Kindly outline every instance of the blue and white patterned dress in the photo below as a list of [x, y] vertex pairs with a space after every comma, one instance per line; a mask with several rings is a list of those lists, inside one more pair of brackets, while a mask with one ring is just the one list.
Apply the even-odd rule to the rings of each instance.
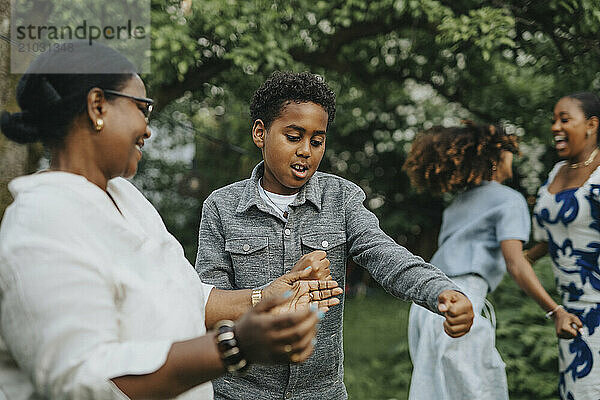
[[559, 339], [559, 392], [562, 400], [600, 400], [600, 271], [598, 263], [600, 254], [600, 166], [595, 170], [581, 187], [568, 189], [555, 194], [548, 193], [548, 187], [565, 161], [561, 161], [555, 165], [549, 175], [547, 182], [539, 189], [537, 202], [534, 211], [534, 238], [539, 241], [547, 241], [549, 253], [552, 260], [556, 283], [565, 308], [580, 318], [583, 324], [584, 333], [573, 339]]

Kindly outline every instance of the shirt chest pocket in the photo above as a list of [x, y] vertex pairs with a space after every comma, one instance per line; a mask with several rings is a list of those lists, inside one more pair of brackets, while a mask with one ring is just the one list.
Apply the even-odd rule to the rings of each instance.
[[307, 254], [316, 250], [322, 250], [327, 252], [327, 257], [331, 263], [330, 267], [333, 278], [339, 282], [344, 282], [340, 279], [344, 278], [346, 263], [346, 236], [345, 232], [324, 232], [322, 233], [315, 233], [303, 235], [301, 238], [302, 246], [302, 253]]
[[267, 237], [248, 237], [246, 238], [239, 238], [227, 239], [225, 243], [225, 249], [230, 255], [234, 271], [235, 284], [237, 288], [252, 288], [263, 285], [269, 282], [270, 276], [270, 272], [269, 263], [270, 257]]

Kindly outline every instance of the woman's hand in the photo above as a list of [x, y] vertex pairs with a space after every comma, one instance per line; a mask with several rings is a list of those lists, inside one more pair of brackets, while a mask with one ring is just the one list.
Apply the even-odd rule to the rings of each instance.
[[316, 306], [321, 312], [327, 312], [331, 306], [337, 305], [341, 302], [338, 298], [334, 297], [343, 293], [342, 289], [338, 287], [338, 282], [331, 280], [324, 281], [308, 280], [300, 280], [293, 283], [291, 290], [292, 294], [288, 300], [282, 304], [274, 308], [273, 311], [279, 313], [288, 312], [301, 309], [306, 308], [312, 305]]
[[443, 313], [446, 319], [443, 324], [446, 334], [454, 338], [460, 337], [468, 333], [473, 323], [474, 314], [470, 300], [463, 294], [454, 290], [444, 290], [438, 297], [438, 310]]
[[570, 339], [576, 337], [578, 333], [582, 333], [583, 325], [580, 319], [575, 315], [567, 311], [562, 307], [558, 307], [553, 315], [556, 331], [557, 337], [565, 339]]
[[508, 271], [518, 285], [545, 310], [556, 310], [549, 313], [553, 318], [555, 325], [556, 333], [558, 337], [567, 339], [575, 337], [581, 330], [583, 325], [577, 316], [566, 311], [562, 306], [558, 306], [542, 286], [530, 264], [536, 261], [547, 253], [548, 245], [546, 242], [538, 243], [526, 252], [522, 252], [522, 242], [519, 240], [503, 240], [501, 243], [502, 252], [506, 262], [506, 266]]
[[332, 280], [308, 280], [312, 273], [312, 266], [298, 271], [288, 273], [278, 278], [263, 290], [263, 299], [267, 299], [280, 296], [287, 292], [292, 294], [283, 303], [273, 308], [273, 312], [280, 313], [298, 310], [306, 308], [311, 304], [315, 304], [321, 311], [326, 312], [332, 306], [339, 304], [340, 300], [334, 297], [343, 293], [337, 282]]
[[274, 314], [270, 312], [288, 301], [282, 296], [264, 300], [237, 321], [235, 331], [240, 349], [246, 360], [252, 363], [278, 363], [299, 362], [305, 361], [311, 354], [314, 348], [314, 341], [316, 333], [316, 325], [322, 315], [308, 307], [298, 311]]
[[330, 261], [326, 257], [326, 252], [324, 251], [318, 250], [302, 256], [291, 270], [291, 272], [298, 272], [312, 266], [311, 272], [306, 279], [315, 280], [328, 280], [333, 279], [330, 272]]

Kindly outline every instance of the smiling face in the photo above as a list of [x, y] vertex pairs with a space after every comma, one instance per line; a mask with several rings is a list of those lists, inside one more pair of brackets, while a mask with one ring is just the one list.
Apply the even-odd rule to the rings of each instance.
[[[97, 135], [98, 157], [98, 164], [108, 179], [119, 176], [124, 177], [131, 177], [136, 174], [138, 163], [141, 159], [145, 139], [149, 138], [151, 134], [143, 112], [145, 105], [135, 100], [124, 97], [116, 97], [104, 103], [106, 107], [104, 120], [105, 128]], [[146, 97], [145, 87], [139, 76], [135, 75], [125, 85], [120, 91], [123, 93], [138, 97]]]
[[554, 136], [555, 148], [559, 156], [563, 158], [567, 158], [574, 161], [579, 161], [586, 158], [597, 144], [596, 143], [597, 118], [593, 118], [587, 119], [582, 108], [579, 100], [568, 97], [564, 97], [555, 105], [553, 118], [552, 131]]
[[253, 141], [262, 151], [264, 162], [264, 175], [262, 181], [263, 188], [270, 192], [286, 195], [297, 193], [316, 171], [324, 154], [328, 115], [323, 106], [310, 102], [299, 103], [291, 102], [284, 106], [279, 116], [272, 122], [268, 131], [260, 119], [255, 121], [252, 132]]

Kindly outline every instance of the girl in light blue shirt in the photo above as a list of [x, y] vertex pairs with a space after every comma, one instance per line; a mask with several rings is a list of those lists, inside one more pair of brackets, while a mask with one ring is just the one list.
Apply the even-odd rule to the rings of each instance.
[[[422, 133], [416, 138], [404, 167], [414, 187], [421, 191], [438, 195], [444, 193], [456, 193], [454, 199], [444, 212], [437, 250], [431, 262], [453, 279], [471, 300], [476, 317], [470, 333], [458, 339], [452, 339], [443, 333], [443, 318], [415, 304], [411, 308], [409, 320], [409, 345], [413, 368], [409, 400], [427, 399], [509, 399], [504, 364], [495, 347], [495, 322], [493, 310], [484, 297], [496, 288], [507, 270], [520, 287], [540, 305], [551, 317], [559, 307], [543, 288], [523, 254], [522, 247], [530, 235], [530, 218], [526, 201], [520, 193], [501, 184], [512, 176], [512, 156], [519, 151], [516, 138], [497, 127], [469, 124], [462, 127], [435, 127]], [[482, 316], [482, 311], [487, 314], [487, 319]]]

